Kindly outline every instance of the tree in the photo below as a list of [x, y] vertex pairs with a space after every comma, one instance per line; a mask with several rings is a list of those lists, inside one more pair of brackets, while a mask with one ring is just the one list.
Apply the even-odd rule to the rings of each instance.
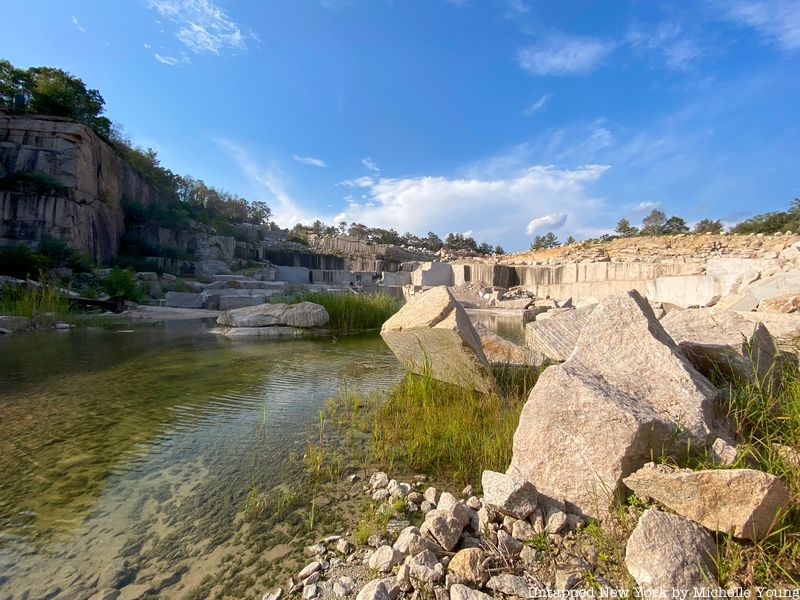
[[478, 248], [478, 252], [482, 254], [488, 255], [493, 253], [493, 248], [490, 243], [484, 242], [480, 244]]
[[536, 235], [530, 247], [531, 250], [538, 250], [552, 248], [557, 247], [559, 243], [557, 236], [552, 232], [548, 232], [543, 236]]
[[339, 232], [343, 235], [346, 233], [348, 226], [346, 221], [343, 220], [338, 223], [338, 228]]
[[15, 107], [15, 97], [21, 96], [25, 103], [24, 111], [40, 114], [64, 117], [90, 126], [101, 136], [108, 138], [111, 131], [111, 121], [103, 115], [104, 109], [104, 100], [97, 89], [88, 89], [83, 81], [60, 69], [48, 67], [33, 67], [26, 70], [15, 68], [9, 61], [3, 60], [0, 63], [0, 100], [8, 107]]
[[650, 214], [643, 218], [642, 223], [642, 234], [654, 236], [663, 234], [666, 221], [666, 215], [661, 211], [654, 208]]
[[634, 236], [638, 234], [638, 229], [630, 224], [629, 220], [625, 218], [621, 218], [618, 222], [614, 231], [619, 235], [623, 237], [629, 237]]
[[347, 232], [348, 236], [353, 237], [357, 239], [366, 239], [368, 236], [368, 228], [363, 224], [355, 222], [352, 222]]
[[432, 252], [436, 252], [440, 250], [443, 246], [443, 242], [439, 236], [430, 230], [424, 240], [424, 246]]
[[693, 232], [696, 234], [703, 234], [707, 233], [718, 234], [722, 232], [723, 228], [722, 224], [720, 220], [711, 220], [706, 218], [699, 221], [694, 225]]
[[272, 213], [266, 202], [260, 201], [252, 201], [249, 205], [247, 222], [257, 225], [268, 223]]
[[568, 236], [565, 242], [565, 245], [568, 245], [576, 243], [576, 241], [574, 237], [570, 235], [571, 236]]
[[499, 245], [497, 245], [496, 247], [495, 245], [494, 253], [497, 255], [503, 255], [506, 253], [503, 247]]
[[325, 225], [321, 220], [317, 219], [312, 224], [310, 227], [311, 232], [317, 235], [322, 235], [325, 229]]
[[664, 222], [663, 233], [669, 235], [684, 233], [688, 232], [689, 228], [684, 219], [673, 215]]

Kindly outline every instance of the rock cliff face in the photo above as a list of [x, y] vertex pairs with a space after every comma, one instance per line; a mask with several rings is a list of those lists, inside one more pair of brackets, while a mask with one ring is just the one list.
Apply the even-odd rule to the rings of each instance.
[[0, 178], [15, 174], [41, 172], [56, 182], [58, 186], [37, 185], [35, 190], [29, 186], [5, 185], [0, 190], [0, 242], [37, 240], [44, 233], [67, 239], [75, 247], [85, 251], [97, 261], [108, 261], [116, 252], [125, 226], [121, 199], [128, 196], [147, 206], [160, 201], [157, 191], [142, 179], [137, 172], [108, 145], [86, 126], [55, 117], [23, 115], [19, 116], [0, 113]]

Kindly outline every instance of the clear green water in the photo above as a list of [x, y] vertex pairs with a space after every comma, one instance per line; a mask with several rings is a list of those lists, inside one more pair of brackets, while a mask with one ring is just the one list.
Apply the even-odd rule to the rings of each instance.
[[[375, 389], [390, 385], [400, 375], [396, 362], [377, 335], [306, 340], [226, 340], [207, 334], [197, 321], [138, 326], [134, 331], [80, 330], [0, 336], [0, 598], [89, 598], [96, 590], [97, 578], [112, 561], [124, 558], [136, 569], [136, 584], [150, 585], [178, 572], [177, 580], [152, 597], [171, 598], [219, 596], [230, 597], [259, 597], [271, 581], [269, 571], [298, 540], [298, 531], [308, 528], [303, 508], [257, 527], [243, 519], [243, 509], [250, 485], [275, 497], [296, 489], [303, 498], [302, 468], [293, 455], [301, 455], [324, 401], [342, 388]], [[324, 524], [336, 518], [318, 508], [316, 522]]]

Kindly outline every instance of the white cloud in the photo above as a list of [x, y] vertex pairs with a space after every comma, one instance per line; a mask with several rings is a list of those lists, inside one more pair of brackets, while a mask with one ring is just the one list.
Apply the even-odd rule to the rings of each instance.
[[528, 224], [526, 228], [526, 232], [529, 236], [539, 232], [550, 231], [561, 228], [566, 223], [568, 216], [566, 213], [560, 212], [546, 215], [532, 219]]
[[175, 57], [162, 55], [158, 53], [154, 53], [154, 58], [159, 62], [170, 66], [174, 66], [178, 64], [179, 60]]
[[237, 23], [230, 19], [224, 10], [210, 0], [146, 0], [148, 7], [154, 10], [177, 26], [175, 37], [191, 51], [198, 54], [218, 54], [225, 50], [242, 51], [246, 49], [248, 37], [255, 37], [250, 33], [244, 34]]
[[143, 46], [146, 49], [151, 49], [151, 44], [147, 43], [144, 43]]
[[[588, 165], [571, 169], [559, 169], [552, 166], [535, 165], [522, 168], [507, 177], [497, 178], [423, 176], [397, 179], [383, 178], [374, 181], [369, 188], [369, 203], [351, 202], [345, 212], [347, 220], [354, 220], [377, 226], [422, 233], [432, 230], [442, 234], [473, 229], [478, 241], [489, 241], [510, 247], [525, 248], [529, 242], [526, 222], [549, 222], [552, 229], [570, 222], [569, 233], [586, 236], [596, 235], [600, 231], [595, 224], [602, 218], [598, 212], [604, 203], [588, 194], [587, 187], [599, 179], [609, 167], [605, 165]], [[555, 205], [562, 211], [553, 217], [552, 209]]]
[[632, 212], [641, 214], [642, 213], [649, 212], [659, 207], [661, 202], [653, 201], [642, 201], [637, 204], [629, 208]]
[[761, 35], [785, 50], [795, 50], [800, 49], [800, 3], [795, 0], [763, 0], [759, 1], [749, 0], [715, 0], [714, 4], [722, 11], [724, 17], [742, 26], [753, 28]]
[[379, 170], [377, 163], [370, 157], [364, 157], [361, 161], [364, 166], [369, 170], [374, 172], [378, 172]]
[[535, 102], [526, 108], [523, 112], [524, 115], [531, 115], [541, 110], [545, 107], [549, 100], [551, 96], [544, 94]]
[[76, 26], [76, 27], [79, 31], [83, 32], [87, 31], [85, 29], [80, 23], [76, 16], [73, 15], [71, 18], [71, 23]]
[[375, 181], [372, 177], [368, 176], [364, 176], [355, 179], [351, 179], [340, 181], [337, 185], [346, 187], [355, 188], [367, 188], [372, 186]]
[[328, 166], [324, 160], [311, 157], [306, 157], [300, 156], [296, 154], [292, 154], [292, 159], [303, 164], [317, 167], [324, 168]]
[[541, 75], [585, 74], [597, 67], [614, 48], [616, 43], [592, 37], [573, 36], [561, 33], [551, 35], [539, 42], [519, 51], [518, 60], [521, 67], [534, 74]]

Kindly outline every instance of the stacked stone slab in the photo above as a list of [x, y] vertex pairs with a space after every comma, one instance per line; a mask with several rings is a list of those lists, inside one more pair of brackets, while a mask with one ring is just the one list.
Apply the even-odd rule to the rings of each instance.
[[638, 292], [630, 291], [603, 300], [591, 314], [569, 359], [561, 365], [550, 367], [542, 374], [524, 406], [514, 438], [512, 461], [507, 473], [534, 483], [539, 491], [550, 497], [566, 500], [587, 515], [602, 517], [621, 491], [623, 478], [656, 456], [666, 453], [678, 456], [703, 447], [712, 440], [713, 403], [718, 392], [686, 359], [658, 322], [649, 304]]
[[484, 393], [497, 392], [497, 385], [491, 373], [478, 336], [468, 316], [446, 287], [442, 286], [433, 288], [416, 296], [382, 326], [381, 335], [388, 346], [406, 368], [417, 374], [428, 372], [433, 378], [455, 385], [471, 388]]

